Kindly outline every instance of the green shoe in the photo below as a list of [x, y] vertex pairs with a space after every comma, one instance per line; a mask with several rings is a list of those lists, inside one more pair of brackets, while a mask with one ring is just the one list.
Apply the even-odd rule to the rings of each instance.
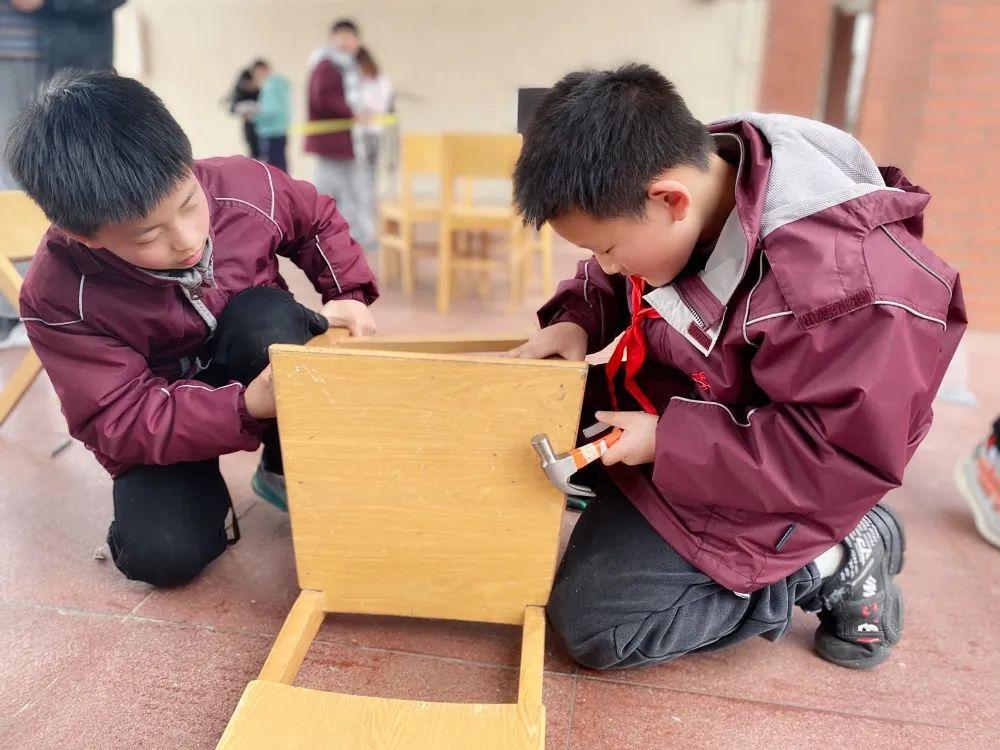
[[252, 478], [251, 485], [254, 492], [265, 501], [282, 511], [288, 512], [286, 485], [284, 476], [267, 470], [260, 464]]
[[565, 497], [566, 501], [566, 509], [569, 510], [581, 512], [586, 509], [589, 499], [584, 497], [566, 495]]

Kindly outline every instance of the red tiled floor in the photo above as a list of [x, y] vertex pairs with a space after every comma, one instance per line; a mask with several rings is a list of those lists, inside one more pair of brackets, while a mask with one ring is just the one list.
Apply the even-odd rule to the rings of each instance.
[[[316, 643], [294, 684], [320, 689], [381, 697], [393, 697], [412, 700], [479, 703], [516, 703], [518, 674], [516, 669], [465, 663], [458, 660], [346, 647], [334, 644]], [[547, 713], [547, 746], [553, 748], [563, 747], [568, 733], [575, 677], [546, 672], [544, 676], [544, 700]]]
[[954, 413], [942, 408], [932, 433], [908, 472], [907, 485], [887, 499], [904, 521], [908, 545], [906, 565], [898, 580], [904, 594], [905, 614], [904, 638], [889, 661], [870, 673], [844, 670], [819, 660], [810, 649], [817, 620], [814, 615], [797, 611], [788, 635], [776, 644], [757, 639], [725, 651], [692, 656], [658, 667], [615, 673], [615, 680], [767, 702], [788, 703], [820, 710], [835, 704], [854, 714], [905, 721], [915, 715], [946, 726], [979, 728], [1000, 727], [1000, 711], [994, 686], [1000, 678], [1000, 630], [992, 626], [1000, 614], [1000, 552], [981, 541], [951, 480], [951, 465], [968, 448], [953, 437], [950, 451], [939, 445], [943, 435], [955, 433]]
[[[267, 638], [144, 622], [122, 617], [104, 617], [31, 608], [6, 606], [0, 633], [6, 663], [13, 657], [23, 685], [0, 701], [5, 710], [0, 725], [0, 748], [213, 748], [250, 675], [259, 667], [269, 647]], [[3, 691], [10, 689], [5, 678]]]
[[[43, 376], [0, 432], [0, 654], [0, 747], [63, 748], [212, 748], [247, 681], [254, 677], [297, 591], [287, 517], [255, 499], [248, 486], [257, 457], [248, 453], [224, 458], [223, 468], [242, 519], [243, 539], [192, 584], [170, 592], [125, 581], [110, 563], [91, 560], [111, 516], [110, 482], [83, 447], [75, 443], [54, 458], [49, 453], [65, 438], [65, 426], [49, 385]], [[774, 645], [758, 639], [721, 653], [691, 657], [653, 669], [608, 673], [575, 672], [560, 648], [549, 642], [546, 679], [549, 748], [622, 748], [850, 745], [980, 748], [1000, 746], [1000, 629], [1000, 552], [981, 541], [950, 479], [953, 465], [985, 433], [1000, 404], [995, 374], [1000, 364], [1000, 336], [973, 333], [965, 341], [970, 385], [980, 407], [938, 404], [936, 423], [908, 470], [906, 486], [890, 499], [906, 523], [909, 543], [907, 565], [900, 579], [907, 605], [905, 637], [890, 661], [869, 674], [830, 667], [811, 653], [813, 616], [797, 615], [786, 638]], [[515, 696], [519, 639], [517, 628], [338, 615], [324, 624], [300, 674], [299, 683], [326, 689], [436, 700], [507, 701]], [[420, 268], [422, 284], [412, 305], [390, 289], [374, 310], [382, 332], [529, 332], [539, 294], [514, 313], [505, 309], [505, 286], [498, 282], [493, 301], [478, 302], [459, 293], [453, 313], [445, 318], [434, 313], [429, 267]], [[564, 248], [558, 255], [557, 276], [566, 275], [577, 256]], [[0, 350], [0, 383], [21, 353]], [[299, 297], [311, 299], [301, 275], [288, 274]], [[564, 543], [576, 516], [564, 517]]]
[[[850, 714], [849, 706], [834, 705], [825, 710], [812, 710], [793, 705], [784, 705], [740, 699], [722, 699], [696, 693], [612, 683], [581, 678], [577, 689], [570, 740], [570, 747], [592, 750], [619, 750], [623, 748], [768, 748], [903, 747], [965, 750], [995, 748], [1000, 737], [996, 732], [940, 727], [922, 721], [920, 715], [912, 715], [912, 722], [862, 719]], [[802, 674], [800, 681], [816, 679]]]

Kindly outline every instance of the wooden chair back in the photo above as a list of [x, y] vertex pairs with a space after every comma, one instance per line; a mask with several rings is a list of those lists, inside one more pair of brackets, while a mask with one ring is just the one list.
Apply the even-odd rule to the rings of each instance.
[[570, 445], [576, 436], [587, 366], [578, 362], [522, 360], [451, 354], [274, 346], [271, 351], [296, 563], [301, 588], [322, 592], [325, 611], [523, 624], [526, 607], [546, 604], [555, 567], [564, 498], [543, 475], [529, 440], [535, 433], [546, 432], [557, 446]]

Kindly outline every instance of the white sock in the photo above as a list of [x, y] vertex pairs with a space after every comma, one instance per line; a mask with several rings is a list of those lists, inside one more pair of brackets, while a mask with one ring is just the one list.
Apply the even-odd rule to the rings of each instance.
[[843, 563], [844, 558], [846, 554], [846, 549], [843, 543], [838, 543], [820, 555], [813, 561], [823, 579], [830, 577], [838, 571]]

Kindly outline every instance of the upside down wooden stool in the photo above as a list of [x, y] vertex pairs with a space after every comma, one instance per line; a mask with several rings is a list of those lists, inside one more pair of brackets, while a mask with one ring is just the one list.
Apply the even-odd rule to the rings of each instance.
[[[271, 352], [300, 596], [293, 606], [257, 679], [249, 683], [217, 747], [304, 750], [308, 748], [465, 748], [507, 750], [544, 747], [545, 709], [541, 699], [546, 605], [555, 568], [564, 499], [539, 469], [529, 438], [544, 431], [558, 444], [570, 444], [576, 436], [586, 374], [585, 363], [507, 359], [461, 352], [499, 350], [520, 343], [509, 338], [478, 339], [397, 337], [341, 340], [337, 349], [275, 345]], [[401, 700], [325, 692], [292, 683], [327, 612], [447, 619], [521, 625], [523, 633], [517, 703], [484, 705]]]

